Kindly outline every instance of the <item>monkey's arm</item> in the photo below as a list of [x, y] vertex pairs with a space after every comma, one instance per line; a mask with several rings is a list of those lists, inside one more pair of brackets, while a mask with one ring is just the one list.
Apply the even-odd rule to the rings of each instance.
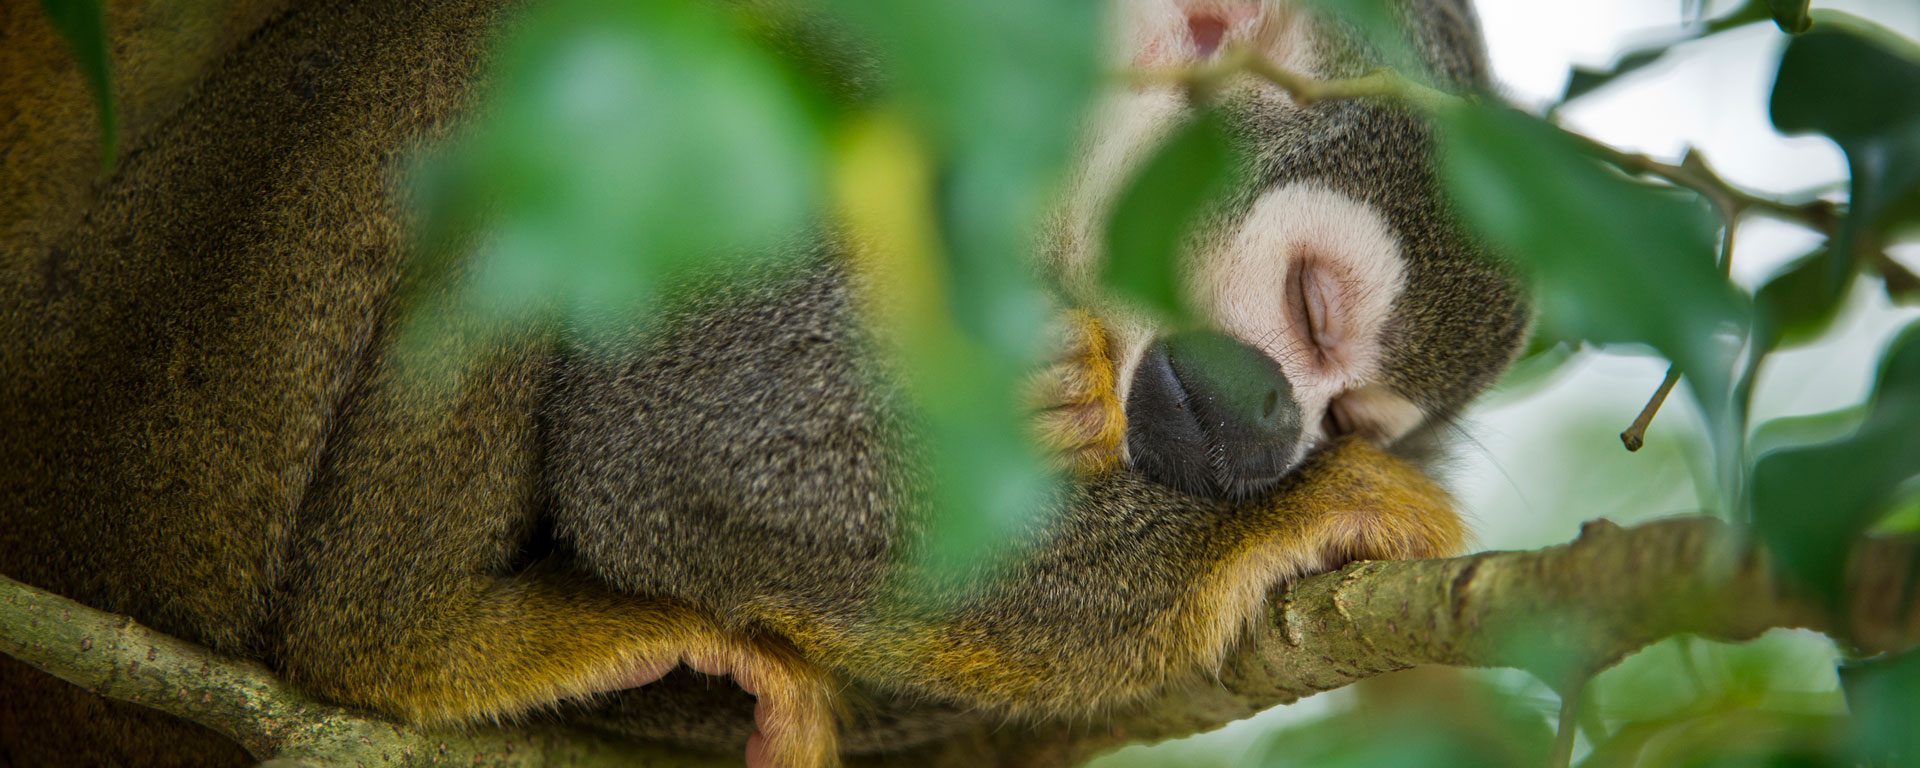
[[[1049, 534], [1030, 545], [1010, 571], [956, 604], [878, 612], [871, 620], [840, 627], [812, 616], [770, 615], [761, 619], [779, 628], [810, 657], [874, 685], [1025, 716], [1086, 716], [1128, 703], [1214, 670], [1262, 615], [1270, 590], [1301, 577], [1364, 559], [1408, 559], [1451, 554], [1464, 536], [1445, 492], [1414, 468], [1363, 441], [1350, 441], [1324, 453], [1279, 494], [1259, 504], [1227, 505], [1188, 498], [1123, 472], [1091, 480], [1061, 505]], [[914, 606], [918, 595], [896, 595], [897, 605]]]

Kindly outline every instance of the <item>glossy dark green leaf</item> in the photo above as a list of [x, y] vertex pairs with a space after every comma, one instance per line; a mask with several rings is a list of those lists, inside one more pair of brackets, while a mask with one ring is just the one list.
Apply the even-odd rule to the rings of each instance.
[[1849, 436], [1828, 442], [1774, 450], [1757, 459], [1753, 476], [1753, 509], [1755, 526], [1785, 572], [1830, 598], [1839, 597], [1846, 554], [1859, 535], [1887, 512], [1901, 486], [1920, 474], [1920, 324], [1914, 324], [1899, 334], [1886, 354], [1866, 416]]
[[1795, 261], [1763, 285], [1756, 294], [1754, 344], [1761, 349], [1807, 343], [1824, 333], [1837, 315], [1854, 277], [1853, 263], [1830, 249], [1824, 248]]
[[1232, 186], [1239, 164], [1218, 114], [1209, 113], [1189, 123], [1167, 141], [1136, 174], [1116, 204], [1106, 227], [1106, 286], [1170, 317], [1186, 317], [1179, 267], [1192, 230], [1203, 215]]
[[472, 252], [462, 307], [485, 314], [560, 313], [590, 331], [604, 323], [623, 323], [646, 306], [668, 276], [705, 262], [765, 252], [807, 226], [820, 209], [825, 143], [816, 107], [778, 58], [759, 47], [736, 17], [703, 3], [570, 0], [538, 7], [505, 39], [482, 116], [466, 138], [428, 164], [419, 177], [429, 252], [457, 245]]
[[1874, 240], [1890, 223], [1890, 215], [1920, 189], [1920, 49], [1891, 31], [1845, 14], [1819, 12], [1816, 27], [1794, 39], [1783, 56], [1769, 106], [1774, 125], [1785, 134], [1820, 133], [1832, 138], [1846, 153], [1850, 172], [1850, 213], [1833, 247], [1851, 257], [1862, 240]]
[[1515, 259], [1537, 279], [1540, 304], [1554, 309], [1541, 319], [1555, 338], [1650, 345], [1680, 366], [1701, 402], [1725, 404], [1731, 359], [1728, 332], [1745, 327], [1746, 306], [1715, 264], [1716, 220], [1697, 198], [1638, 184], [1599, 166], [1567, 135], [1541, 121], [1509, 109], [1475, 103], [1442, 115], [1444, 179], [1466, 220], [1503, 253]]
[[1677, 34], [1666, 40], [1639, 47], [1620, 56], [1611, 67], [1603, 69], [1575, 67], [1560, 100], [1561, 103], [1572, 101], [1601, 88], [1619, 78], [1640, 70], [1662, 59], [1677, 46], [1719, 33], [1770, 19], [1770, 14], [1765, 0], [1749, 0], [1741, 6], [1720, 16], [1713, 18], [1685, 33]]
[[1658, 47], [1636, 50], [1623, 55], [1610, 67], [1603, 69], [1576, 67], [1572, 72], [1560, 99], [1562, 103], [1572, 101], [1601, 88], [1619, 78], [1644, 68], [1662, 59], [1671, 50], [1667, 44]]
[[117, 116], [113, 91], [107, 33], [101, 0], [41, 0], [41, 6], [48, 20], [72, 49], [76, 61], [94, 96], [101, 135], [103, 165], [111, 167], [116, 156], [117, 138]]
[[1877, 768], [1890, 768], [1920, 764], [1920, 729], [1914, 726], [1920, 722], [1920, 653], [1909, 652], [1903, 655], [1852, 664], [1842, 668], [1840, 674], [1854, 718], [1856, 733], [1856, 756], [1860, 764]]
[[1774, 20], [1781, 30], [1790, 34], [1800, 34], [1810, 29], [1813, 23], [1809, 13], [1810, 0], [1767, 0], [1767, 6]]

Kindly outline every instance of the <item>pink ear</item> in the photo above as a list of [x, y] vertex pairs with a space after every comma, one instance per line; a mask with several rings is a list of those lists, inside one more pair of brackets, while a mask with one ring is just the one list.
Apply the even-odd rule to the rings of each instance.
[[1204, 58], [1212, 56], [1220, 47], [1230, 29], [1230, 25], [1228, 21], [1209, 14], [1201, 14], [1187, 13], [1186, 22], [1192, 47], [1197, 57]]
[[1270, 48], [1277, 22], [1292, 12], [1279, 0], [1119, 0], [1128, 7], [1135, 64], [1145, 66], [1176, 66], [1213, 57], [1229, 46], [1250, 44]]

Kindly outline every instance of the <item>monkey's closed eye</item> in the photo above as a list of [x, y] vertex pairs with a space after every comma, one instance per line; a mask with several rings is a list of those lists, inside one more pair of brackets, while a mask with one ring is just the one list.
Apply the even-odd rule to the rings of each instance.
[[1308, 354], [1308, 359], [1317, 367], [1324, 367], [1334, 362], [1334, 350], [1343, 341], [1338, 335], [1336, 297], [1332, 294], [1336, 289], [1312, 260], [1301, 259], [1296, 261], [1288, 271], [1286, 290], [1288, 312], [1291, 323], [1301, 345]]

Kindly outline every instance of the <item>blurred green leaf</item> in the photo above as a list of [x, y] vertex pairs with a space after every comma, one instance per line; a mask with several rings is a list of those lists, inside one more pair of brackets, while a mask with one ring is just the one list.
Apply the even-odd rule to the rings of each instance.
[[1493, 387], [1492, 396], [1502, 399], [1522, 398], [1539, 392], [1558, 379], [1556, 375], [1578, 352], [1578, 343], [1548, 338], [1545, 334], [1535, 333], [1520, 356], [1507, 370]]
[[1431, 74], [1410, 37], [1405, 25], [1402, 5], [1394, 0], [1309, 0], [1309, 4], [1343, 24], [1359, 43], [1364, 46], [1366, 57], [1406, 77], [1422, 82], [1431, 81]]
[[819, 210], [824, 166], [823, 126], [805, 87], [745, 34], [740, 19], [707, 4], [670, 1], [569, 0], [536, 8], [505, 40], [480, 118], [471, 133], [425, 167], [418, 177], [425, 217], [425, 252], [472, 246], [471, 276], [456, 309], [490, 316], [559, 313], [588, 332], [629, 321], [643, 311], [667, 278], [703, 262], [780, 252], [773, 246], [807, 227]]
[[1037, 227], [1055, 192], [1083, 111], [1100, 76], [1101, 4], [1088, 2], [1037, 3], [1026, 0], [931, 0], [909, 4], [887, 0], [832, 0], [834, 6], [877, 43], [897, 79], [892, 86], [931, 137], [942, 162], [942, 237], [953, 266], [950, 276], [961, 326], [981, 339], [991, 353], [1024, 357], [1032, 351], [1033, 331], [1046, 310], [1029, 274], [1027, 255], [1035, 247]]
[[1467, 220], [1497, 247], [1526, 267], [1540, 287], [1538, 303], [1554, 309], [1541, 319], [1550, 335], [1602, 343], [1647, 343], [1680, 366], [1711, 418], [1726, 401], [1732, 351], [1727, 332], [1745, 327], [1746, 306], [1714, 262], [1716, 220], [1699, 199], [1638, 184], [1605, 169], [1583, 154], [1579, 144], [1554, 127], [1510, 109], [1475, 103], [1442, 114], [1444, 179]]
[[1183, 294], [1184, 282], [1179, 273], [1191, 231], [1204, 212], [1233, 187], [1233, 173], [1240, 167], [1219, 114], [1210, 111], [1189, 123], [1167, 141], [1136, 174], [1118, 200], [1107, 223], [1105, 284], [1121, 295], [1130, 297], [1172, 318], [1187, 316]]
[[1842, 668], [1840, 674], [1855, 721], [1857, 758], [1866, 765], [1878, 768], [1892, 768], [1920, 764], [1920, 695], [1920, 652], [1852, 664]]
[[1790, 34], [1800, 34], [1811, 28], [1813, 22], [1809, 14], [1810, 0], [1767, 0], [1767, 6], [1774, 20], [1781, 30]]
[[1900, 486], [1920, 474], [1920, 322], [1904, 329], [1886, 353], [1866, 417], [1851, 435], [1829, 442], [1775, 450], [1760, 457], [1754, 468], [1754, 519], [1758, 532], [1785, 571], [1830, 599], [1839, 598], [1846, 556], [1858, 536], [1886, 513]]
[[72, 49], [76, 61], [94, 96], [101, 134], [103, 166], [109, 168], [114, 164], [117, 150], [117, 115], [111, 79], [111, 66], [106, 27], [101, 0], [41, 0], [41, 6], [48, 20]]
[[1892, 506], [1892, 510], [1876, 524], [1871, 533], [1878, 534], [1920, 534], [1920, 483], [1910, 483], [1906, 487], [1896, 493], [1898, 499]]
[[928, 552], [945, 572], [1007, 550], [996, 545], [1033, 520], [1050, 485], [1017, 400], [1017, 384], [1037, 350], [1050, 308], [1031, 274], [1029, 255], [1038, 245], [1038, 227], [1057, 190], [1086, 105], [1101, 76], [1102, 3], [1019, 0], [834, 0], [827, 4], [876, 45], [892, 76], [889, 87], [928, 138], [936, 161], [940, 252], [946, 260], [945, 281], [960, 338], [942, 348], [951, 354], [938, 371], [924, 370], [915, 373], [915, 394], [928, 414], [928, 434], [939, 513], [927, 535], [935, 546]]
[[1312, 722], [1273, 732], [1247, 753], [1243, 765], [1260, 768], [1468, 768], [1529, 767], [1546, 765], [1553, 733], [1545, 713], [1531, 703], [1476, 678], [1461, 678], [1457, 685], [1431, 687], [1422, 685], [1386, 688], [1379, 697], [1389, 699], [1380, 706], [1362, 706]]
[[1828, 765], [1845, 708], [1834, 672], [1835, 648], [1830, 640], [1808, 632], [1772, 631], [1747, 644], [1725, 644], [1684, 637], [1664, 639], [1598, 675], [1590, 685], [1603, 717], [1619, 724], [1614, 736], [1598, 746], [1583, 764], [1587, 768], [1662, 765]]
[[1750, 455], [1758, 456], [1785, 448], [1832, 442], [1846, 437], [1856, 431], [1868, 416], [1867, 405], [1861, 404], [1852, 407], [1821, 413], [1776, 418], [1760, 423], [1755, 429], [1750, 442]]
[[1920, 190], [1920, 49], [1894, 32], [1840, 12], [1816, 12], [1814, 29], [1793, 39], [1783, 56], [1770, 102], [1772, 123], [1785, 134], [1821, 133], [1835, 141], [1847, 155], [1850, 174], [1850, 212], [1832, 248], [1849, 260], [1864, 241], [1877, 241], [1901, 203]]
[[1754, 344], [1765, 351], [1780, 346], [1808, 343], [1823, 334], [1837, 316], [1854, 277], [1854, 262], [1831, 249], [1823, 248], [1795, 261], [1764, 284], [1756, 294]]

